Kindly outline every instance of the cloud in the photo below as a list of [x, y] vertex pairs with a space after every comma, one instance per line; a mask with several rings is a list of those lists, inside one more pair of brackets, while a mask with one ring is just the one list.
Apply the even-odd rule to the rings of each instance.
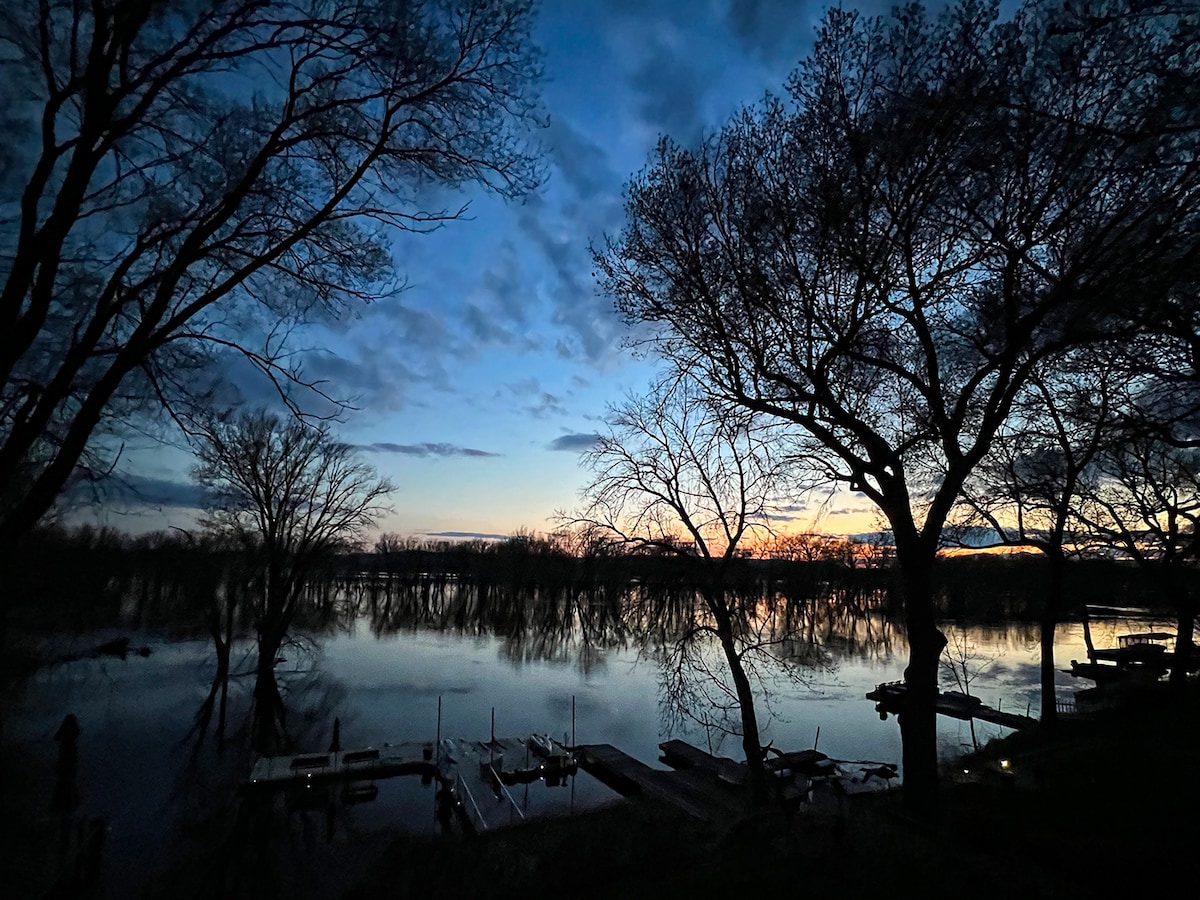
[[531, 290], [522, 275], [521, 268], [515, 248], [510, 240], [505, 239], [500, 244], [496, 253], [497, 258], [495, 264], [485, 271], [482, 278], [482, 285], [498, 302], [499, 306], [510, 320], [518, 324], [526, 324]]
[[[343, 347], [341, 353], [330, 350], [315, 350], [300, 355], [305, 379], [322, 383], [320, 387], [337, 399], [348, 399], [352, 406], [377, 412], [399, 410], [410, 403], [410, 393], [423, 397], [430, 390], [447, 390], [451, 381], [443, 363], [434, 352], [424, 353], [431, 346], [420, 343], [407, 344], [407, 338], [392, 338], [386, 319], [372, 319], [372, 326], [378, 333]], [[398, 348], [408, 346], [419, 348], [422, 353], [402, 353]], [[421, 366], [420, 370], [408, 365], [409, 360]]]
[[66, 491], [73, 502], [94, 503], [112, 507], [126, 507], [145, 506], [163, 508], [197, 509], [206, 506], [207, 492], [196, 484], [168, 479], [142, 476], [128, 473], [113, 473], [94, 480], [79, 479]]
[[555, 349], [561, 359], [574, 359], [580, 356], [592, 363], [604, 362], [618, 350], [626, 333], [624, 325], [609, 299], [600, 295], [591, 279], [592, 264], [585, 235], [599, 235], [605, 227], [574, 219], [569, 204], [556, 211], [542, 201], [529, 201], [518, 217], [518, 225], [533, 247], [539, 251], [549, 265], [549, 283], [545, 288], [553, 305], [550, 317], [551, 324], [566, 331], [565, 339], [556, 342]]
[[442, 532], [427, 532], [424, 536], [431, 537], [436, 537], [460, 539], [491, 540], [507, 540], [512, 535], [504, 534], [473, 532], [444, 531]]
[[792, 0], [732, 0], [724, 17], [725, 23], [745, 51], [765, 60], [773, 61], [782, 59], [791, 64], [796, 63], [808, 50], [811, 44], [814, 22], [822, 12], [824, 4], [798, 4]]
[[852, 515], [870, 513], [875, 511], [875, 506], [854, 506], [835, 509], [829, 512], [830, 516], [841, 515]]
[[555, 415], [565, 416], [568, 412], [557, 396], [548, 392], [543, 392], [537, 402], [525, 407], [525, 411], [533, 417], [543, 419]]
[[484, 458], [499, 457], [503, 454], [441, 442], [425, 442], [417, 444], [407, 445], [385, 442], [377, 442], [364, 445], [355, 445], [357, 449], [368, 452], [384, 452], [425, 458], [430, 457], [457, 457]]
[[783, 514], [766, 514], [765, 517], [768, 521], [776, 522], [789, 523], [801, 520], [802, 517], [793, 515]]
[[600, 193], [612, 191], [615, 185], [619, 188], [622, 179], [611, 166], [608, 156], [600, 146], [574, 127], [564, 118], [560, 116], [551, 121], [545, 138], [552, 161], [564, 178], [581, 197], [593, 197]]
[[707, 78], [696, 66], [696, 59], [692, 54], [680, 53], [678, 45], [687, 38], [668, 39], [673, 36], [673, 29], [664, 33], [655, 32], [641, 60], [632, 74], [630, 82], [639, 95], [638, 112], [641, 118], [660, 132], [669, 135], [681, 144], [690, 145], [699, 138], [703, 127], [709, 123], [704, 121], [702, 102]]
[[547, 449], [554, 451], [581, 452], [588, 450], [595, 446], [602, 437], [597, 433], [572, 433], [559, 436], [547, 445]]

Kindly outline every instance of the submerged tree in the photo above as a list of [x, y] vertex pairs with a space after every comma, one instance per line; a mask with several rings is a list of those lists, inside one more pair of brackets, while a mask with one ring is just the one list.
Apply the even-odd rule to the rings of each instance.
[[657, 350], [735, 404], [797, 424], [809, 435], [809, 463], [870, 499], [888, 520], [904, 595], [910, 654], [902, 729], [906, 798], [918, 814], [935, 810], [937, 779], [935, 706], [939, 657], [946, 639], [936, 625], [930, 573], [952, 508], [1037, 366], [1076, 345], [1119, 338], [1131, 318], [1164, 303], [1193, 278], [1200, 247], [1200, 162], [1193, 149], [1200, 130], [1200, 60], [1194, 16], [1156, 4], [1092, 3], [1081, 13], [1054, 1], [1028, 0], [1010, 21], [997, 21], [997, 4], [963, 0], [933, 23], [916, 4], [899, 8], [890, 19], [868, 19], [842, 9], [828, 11], [811, 55], [788, 82], [792, 104], [769, 98], [691, 150], [663, 140], [647, 169], [628, 186], [627, 226], [595, 254], [603, 285], [630, 319], [657, 325]]
[[[396, 231], [423, 231], [462, 212], [427, 208], [430, 187], [479, 183], [505, 196], [521, 195], [541, 179], [527, 130], [537, 117], [538, 56], [529, 39], [533, 0], [180, 0], [45, 1], [6, 3], [0, 11], [0, 84], [6, 139], [0, 151], [0, 259], [0, 551], [6, 550], [48, 510], [96, 437], [123, 415], [177, 401], [213, 382], [195, 371], [218, 354], [239, 354], [283, 387], [303, 374], [289, 367], [280, 338], [292, 324], [357, 305], [396, 288], [390, 246]], [[266, 332], [265, 344], [249, 343], [253, 331]]]
[[[612, 427], [584, 456], [584, 464], [594, 475], [581, 491], [582, 509], [563, 518], [640, 551], [696, 558], [697, 588], [706, 615], [694, 617], [695, 593], [682, 597], [687, 610], [680, 634], [666, 639], [675, 657], [667, 665], [669, 704], [713, 703], [735, 710], [754, 800], [766, 797], [765, 765], [753, 681], [761, 664], [793, 666], [786, 653], [788, 634], [758, 608], [757, 597], [746, 603], [729, 584], [730, 569], [753, 536], [769, 533], [772, 514], [787, 498], [793, 472], [785, 453], [784, 428], [705, 397], [697, 383], [685, 377], [616, 409]], [[661, 628], [674, 598], [642, 596], [646, 628]], [[704, 640], [716, 638], [732, 687], [708, 661]], [[714, 721], [707, 710], [689, 710], [697, 720], [710, 725]], [[698, 689], [686, 679], [698, 672], [709, 679]]]
[[333, 553], [351, 546], [387, 509], [385, 501], [393, 486], [356, 458], [354, 448], [335, 439], [326, 425], [311, 425], [295, 418], [286, 421], [261, 410], [210, 423], [197, 433], [198, 464], [193, 478], [210, 493], [209, 509], [202, 523], [207, 530], [235, 538], [257, 560], [262, 582], [255, 602], [254, 621], [258, 642], [256, 695], [256, 746], [268, 748], [284, 712], [273, 671], [277, 654], [297, 613], [306, 583], [317, 564]]

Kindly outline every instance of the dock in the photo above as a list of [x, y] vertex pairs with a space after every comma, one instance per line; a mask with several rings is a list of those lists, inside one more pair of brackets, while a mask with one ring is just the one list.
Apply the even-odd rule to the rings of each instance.
[[701, 822], [710, 823], [726, 821], [745, 812], [745, 792], [714, 777], [709, 772], [699, 769], [688, 771], [666, 771], [654, 769], [609, 744], [595, 744], [575, 747], [575, 758], [583, 770], [624, 796], [645, 796], [666, 804]]
[[[936, 708], [939, 714], [965, 721], [976, 719], [1016, 730], [1037, 725], [1037, 720], [1029, 716], [1006, 712], [983, 704], [979, 699], [957, 692], [948, 691], [939, 693]], [[876, 701], [876, 709], [883, 718], [889, 713], [898, 715], [904, 711], [908, 686], [903, 682], [882, 683], [865, 695], [867, 700]]]
[[717, 757], [681, 740], [673, 739], [658, 744], [662, 755], [662, 761], [676, 769], [700, 768], [710, 771], [722, 781], [737, 786], [744, 784], [748, 774], [745, 764], [726, 757]]
[[574, 772], [575, 764], [569, 750], [560, 743], [546, 736], [533, 735], [529, 738], [497, 738], [487, 741], [460, 739], [443, 739], [439, 745], [429, 742], [386, 743], [380, 747], [260, 758], [253, 766], [244, 788], [276, 788], [332, 781], [366, 781], [413, 774], [438, 778], [448, 784], [462, 766], [489, 767], [507, 785], [544, 778], [564, 777]]
[[437, 775], [437, 766], [434, 760], [434, 748], [429, 744], [398, 744], [376, 748], [260, 758], [254, 765], [244, 786], [248, 788], [284, 787], [326, 781], [358, 781], [413, 774], [432, 776]]
[[[748, 770], [744, 763], [725, 757], [717, 757], [681, 740], [669, 740], [659, 744], [663, 762], [673, 767], [671, 771], [656, 770], [609, 744], [586, 745], [575, 748], [576, 758], [581, 768], [622, 795], [648, 797], [674, 807], [694, 819], [708, 823], [731, 821], [745, 814], [749, 796], [747, 788]], [[799, 803], [807, 798], [813, 782], [805, 773], [788, 766], [786, 760], [796, 757], [807, 761], [815, 751], [803, 751], [799, 754], [785, 754], [777, 761], [767, 760], [768, 790], [779, 800], [786, 803]]]

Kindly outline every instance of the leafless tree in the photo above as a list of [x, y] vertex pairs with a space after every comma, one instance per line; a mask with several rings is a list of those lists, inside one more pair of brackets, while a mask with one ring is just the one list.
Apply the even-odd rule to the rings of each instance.
[[1092, 540], [1108, 550], [1113, 550], [1157, 576], [1164, 600], [1177, 611], [1177, 627], [1171, 679], [1181, 685], [1186, 679], [1193, 652], [1197, 599], [1180, 573], [1200, 559], [1200, 448], [1177, 447], [1162, 440], [1156, 428], [1126, 437], [1121, 443], [1110, 446], [1100, 459], [1100, 478], [1083, 498], [1078, 515], [1087, 526]]
[[657, 325], [656, 349], [736, 404], [798, 424], [809, 435], [812, 464], [872, 501], [885, 515], [894, 540], [910, 645], [903, 733], [906, 798], [917, 815], [937, 810], [936, 701], [939, 656], [946, 640], [936, 625], [930, 575], [946, 523], [966, 480], [985, 456], [1025, 386], [1042, 361], [1077, 345], [1118, 338], [1135, 314], [1154, 309], [1195, 279], [1200, 161], [1193, 152], [1200, 123], [1195, 22], [1187, 9], [1103, 2], [1104, 15], [1039, 0], [1028, 0], [1009, 21], [998, 21], [996, 4], [961, 1], [932, 23], [919, 6], [900, 7], [890, 19], [868, 19], [842, 9], [828, 11], [811, 55], [788, 81], [792, 104], [774, 98], [744, 112], [693, 150], [663, 141], [647, 168], [628, 187], [627, 226], [595, 253], [602, 283], [630, 319]]
[[1055, 682], [1054, 637], [1064, 606], [1063, 590], [1066, 561], [1075, 543], [1079, 504], [1099, 478], [1098, 458], [1116, 438], [1118, 409], [1124, 396], [1124, 373], [1106, 367], [1102, 358], [1090, 353], [1058, 360], [1034, 373], [1015, 403], [1010, 419], [997, 431], [991, 451], [962, 488], [966, 517], [959, 521], [968, 526], [983, 524], [998, 545], [1027, 547], [1042, 552], [1048, 563], [1041, 617], [1040, 662], [1041, 723], [1051, 726], [1057, 719]]
[[[758, 609], [756, 600], [745, 602], [731, 591], [726, 577], [741, 548], [755, 535], [769, 534], [772, 512], [787, 501], [795, 485], [783, 426], [712, 401], [692, 379], [682, 378], [660, 386], [644, 399], [632, 399], [615, 411], [612, 427], [583, 458], [593, 478], [581, 491], [582, 509], [561, 518], [640, 550], [695, 558], [701, 575], [698, 593], [704, 607], [698, 616], [693, 597], [683, 598], [689, 614], [664, 664], [669, 705], [709, 727], [726, 722], [725, 714], [735, 710], [754, 799], [766, 797], [765, 769], [753, 680], [760, 665], [792, 667], [785, 651], [788, 635]], [[715, 637], [728, 679], [708, 652]], [[648, 614], [647, 627], [659, 627], [666, 612]]]
[[[437, 208], [438, 190], [474, 182], [510, 197], [532, 190], [542, 175], [529, 138], [539, 116], [535, 86], [541, 63], [529, 35], [534, 0], [101, 0], [4, 3], [0, 13], [0, 87], [5, 130], [0, 185], [0, 547], [8, 547], [46, 512], [99, 435], [122, 415], [203, 393], [213, 377], [197, 377], [197, 367], [219, 354], [240, 354], [285, 390], [289, 379], [305, 383], [304, 373], [289, 365], [284, 337], [292, 325], [351, 308], [397, 289], [390, 244], [397, 231], [427, 231], [463, 211]], [[255, 330], [266, 335], [259, 345], [247, 341]]]
[[295, 617], [308, 578], [317, 562], [352, 544], [387, 510], [386, 497], [394, 488], [355, 456], [353, 448], [336, 440], [327, 425], [314, 425], [295, 418], [286, 421], [260, 410], [213, 421], [196, 429], [198, 463], [193, 477], [210, 495], [210, 507], [201, 523], [207, 530], [236, 539], [259, 562], [261, 585], [255, 611], [258, 651], [256, 694], [256, 745], [264, 748], [282, 721], [283, 709], [274, 675], [276, 656]]

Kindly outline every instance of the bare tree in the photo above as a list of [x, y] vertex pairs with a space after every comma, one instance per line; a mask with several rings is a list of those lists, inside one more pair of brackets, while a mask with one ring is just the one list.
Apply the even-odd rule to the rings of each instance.
[[[698, 591], [705, 615], [687, 617], [667, 667], [669, 703], [684, 707], [697, 721], [709, 726], [725, 721], [719, 713], [735, 709], [754, 800], [766, 797], [765, 767], [752, 679], [761, 663], [789, 666], [783, 651], [787, 637], [731, 591], [728, 582], [729, 568], [751, 536], [769, 533], [772, 512], [787, 499], [792, 477], [781, 426], [710, 401], [695, 382], [683, 377], [615, 410], [612, 429], [583, 458], [594, 477], [581, 491], [582, 509], [563, 518], [641, 550], [695, 558], [701, 577]], [[732, 687], [715, 667], [703, 643], [716, 638]], [[664, 612], [647, 615], [648, 627], [660, 627]], [[684, 599], [689, 613], [695, 610], [694, 595]]]
[[1041, 723], [1051, 725], [1057, 721], [1054, 650], [1055, 630], [1062, 616], [1065, 568], [1081, 499], [1094, 485], [1098, 475], [1097, 460], [1113, 439], [1124, 373], [1105, 367], [1103, 358], [1090, 354], [1068, 360], [1059, 360], [1032, 375], [1014, 405], [1013, 415], [997, 432], [990, 453], [963, 487], [963, 500], [969, 512], [965, 525], [984, 524], [999, 545], [1028, 547], [1044, 554], [1048, 565], [1041, 616], [1040, 661]]
[[917, 815], [936, 811], [936, 700], [939, 656], [946, 640], [936, 624], [930, 575], [949, 514], [1038, 364], [1073, 346], [1119, 336], [1134, 312], [1156, 308], [1193, 276], [1200, 248], [1197, 225], [1200, 163], [1194, 152], [1198, 121], [1196, 31], [1188, 12], [1102, 3], [1111, 16], [1030, 0], [1007, 22], [998, 22], [995, 4], [962, 1], [932, 23], [918, 6], [899, 7], [891, 19], [867, 19], [841, 9], [828, 11], [812, 53], [788, 82], [792, 105], [773, 99], [744, 112], [694, 150], [663, 141], [648, 167], [628, 188], [626, 229], [595, 254], [603, 284], [630, 319], [655, 324], [658, 350], [736, 404], [795, 423], [809, 435], [812, 464], [872, 501], [889, 521], [904, 598], [910, 651], [905, 712], [901, 715], [906, 797]]
[[1162, 440], [1157, 426], [1140, 434], [1127, 435], [1123, 441], [1109, 446], [1099, 462], [1100, 478], [1083, 499], [1078, 514], [1090, 530], [1092, 540], [1124, 556], [1158, 577], [1158, 586], [1165, 601], [1177, 611], [1177, 626], [1171, 678], [1176, 684], [1184, 684], [1193, 656], [1197, 598], [1180, 574], [1200, 557], [1200, 448], [1179, 448]]
[[235, 538], [259, 560], [261, 585], [255, 611], [258, 651], [256, 694], [256, 745], [261, 749], [271, 746], [271, 737], [282, 724], [283, 708], [274, 674], [276, 656], [297, 613], [306, 583], [316, 564], [334, 552], [352, 545], [388, 508], [384, 503], [393, 486], [356, 458], [353, 448], [336, 440], [326, 425], [312, 425], [295, 418], [285, 421], [260, 410], [212, 422], [196, 433], [198, 462], [193, 478], [210, 493], [210, 507], [201, 524], [208, 530]]
[[[45, 0], [4, 4], [0, 12], [0, 85], [5, 129], [0, 230], [0, 546], [6, 548], [45, 514], [98, 433], [122, 414], [175, 401], [212, 383], [194, 372], [215, 354], [240, 354], [280, 386], [305, 375], [289, 366], [282, 339], [292, 323], [335, 313], [396, 289], [389, 242], [397, 231], [425, 231], [463, 211], [427, 207], [438, 188], [474, 182], [510, 197], [532, 190], [541, 174], [528, 137], [538, 115], [535, 85], [541, 62], [529, 38], [533, 0], [186, 0], [178, 2]], [[266, 333], [261, 346], [246, 342], [252, 329]]]

